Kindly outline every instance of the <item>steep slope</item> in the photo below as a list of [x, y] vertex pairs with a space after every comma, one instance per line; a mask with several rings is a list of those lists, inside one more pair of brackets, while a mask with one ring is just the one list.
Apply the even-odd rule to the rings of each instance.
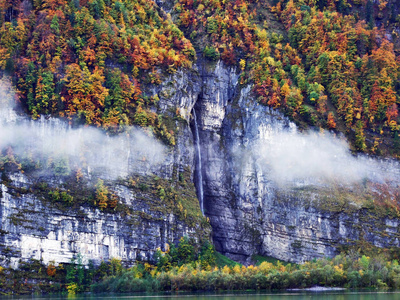
[[[3, 78], [1, 89], [2, 158], [1, 244], [3, 263], [11, 262], [15, 266], [19, 260], [40, 259], [44, 261], [68, 262], [77, 253], [98, 263], [117, 256], [130, 265], [138, 259], [150, 260], [154, 251], [187, 235], [198, 241], [209, 238], [210, 227], [200, 211], [193, 183], [193, 158], [192, 134], [189, 127], [190, 112], [199, 92], [199, 77], [194, 70], [183, 72], [176, 69], [191, 66], [195, 56], [194, 49], [182, 33], [153, 2], [145, 1], [0, 1], [0, 62]], [[101, 126], [105, 131], [82, 127], [83, 124]], [[10, 75], [15, 91], [7, 85], [6, 75]], [[24, 112], [38, 121], [27, 121]], [[134, 129], [131, 125], [142, 126], [143, 130]], [[154, 140], [155, 135], [164, 145]]]
[[[368, 1], [354, 5], [352, 16], [347, 13], [348, 1], [195, 1], [121, 1], [27, 1], [1, 1], [0, 65], [12, 78], [19, 115], [9, 109], [1, 112], [4, 129], [13, 131], [14, 125], [27, 124], [23, 129], [40, 128], [38, 135], [39, 146], [22, 147], [28, 135], [4, 140], [1, 161], [2, 180], [0, 245], [3, 264], [17, 265], [19, 259], [67, 262], [78, 252], [98, 263], [117, 255], [130, 265], [139, 259], [150, 260], [156, 249], [187, 235], [199, 241], [212, 236], [217, 250], [237, 260], [248, 262], [254, 253], [297, 262], [323, 256], [332, 256], [343, 247], [365, 242], [378, 247], [399, 247], [398, 162], [364, 156], [354, 157], [333, 135], [348, 138], [353, 150], [397, 156], [398, 123], [397, 100], [399, 70], [395, 34], [388, 35], [388, 28], [398, 29], [390, 19], [386, 29], [361, 20], [388, 10]], [[102, 139], [93, 141], [84, 134], [75, 136], [83, 141], [83, 147], [72, 153], [75, 145], [71, 140], [58, 140], [52, 136], [92, 130]], [[154, 164], [147, 153], [159, 144], [153, 137], [162, 141], [166, 153], [156, 152], [160, 160]], [[324, 137], [300, 133], [307, 128], [319, 128]], [[100, 141], [111, 141], [112, 149], [103, 151]], [[146, 137], [141, 148], [136, 130]], [[46, 137], [55, 151], [43, 151], [47, 146]], [[100, 126], [103, 131], [86, 127], [82, 124]], [[23, 113], [28, 113], [35, 121], [28, 121]], [[374, 13], [366, 14], [370, 4]]]
[[[91, 259], [95, 264], [117, 257], [130, 266], [138, 260], [151, 260], [157, 248], [165, 249], [167, 243], [175, 243], [183, 236], [188, 236], [199, 243], [210, 238], [210, 225], [201, 213], [193, 182], [194, 156], [193, 139], [188, 120], [189, 114], [176, 121], [177, 130], [175, 147], [166, 147], [136, 128], [131, 128], [117, 136], [110, 136], [94, 129], [70, 126], [66, 122], [51, 118], [32, 121], [16, 114], [12, 108], [4, 109], [3, 103], [1, 126], [1, 147], [7, 145], [2, 153], [1, 162], [2, 175], [0, 208], [1, 228], [0, 242], [2, 265], [17, 266], [19, 261], [39, 260], [45, 262], [67, 263], [78, 253], [82, 254], [86, 264]], [[172, 109], [191, 110], [199, 93], [198, 74], [178, 72], [167, 81], [155, 88], [154, 93], [160, 92], [159, 113]]]
[[[201, 144], [205, 210], [213, 228], [213, 238], [217, 250], [234, 259], [247, 262], [253, 254], [272, 256], [283, 260], [299, 262], [337, 254], [341, 248], [364, 243], [384, 248], [399, 247], [399, 220], [397, 191], [399, 187], [399, 164], [394, 161], [381, 161], [362, 156], [355, 158], [335, 143], [341, 143], [331, 136], [324, 137], [320, 135], [312, 136], [300, 133], [294, 123], [277, 111], [256, 103], [250, 93], [250, 86], [239, 90], [234, 70], [218, 63], [215, 69], [216, 80], [212, 77], [195, 107], [200, 120], [199, 124]], [[369, 170], [363, 170], [362, 166], [369, 166]]]
[[212, 60], [222, 59], [226, 64], [239, 66], [241, 73], [240, 84], [252, 83], [257, 102], [281, 110], [301, 127], [314, 126], [344, 132], [355, 150], [384, 155], [397, 155], [398, 125], [398, 59], [393, 45], [397, 45], [398, 26], [397, 19], [398, 4], [393, 1], [300, 1], [296, 0], [284, 1], [233, 1], [219, 2], [182, 0], [177, 2], [175, 6], [176, 22], [185, 33], [191, 37], [195, 46], [203, 51], [204, 56]]

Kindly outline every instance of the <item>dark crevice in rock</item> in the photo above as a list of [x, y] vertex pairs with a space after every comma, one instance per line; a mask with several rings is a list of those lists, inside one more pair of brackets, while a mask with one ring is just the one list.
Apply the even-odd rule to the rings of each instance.
[[204, 195], [203, 178], [203, 170], [202, 166], [204, 162], [202, 158], [203, 157], [201, 143], [202, 143], [200, 130], [201, 126], [201, 119], [197, 116], [200, 116], [200, 112], [201, 94], [200, 94], [191, 112], [191, 116], [192, 116], [190, 124], [191, 130], [193, 134], [193, 140], [195, 156], [194, 165], [195, 166], [194, 171], [194, 182], [196, 189], [197, 196], [199, 201], [200, 208], [203, 214], [205, 213]]

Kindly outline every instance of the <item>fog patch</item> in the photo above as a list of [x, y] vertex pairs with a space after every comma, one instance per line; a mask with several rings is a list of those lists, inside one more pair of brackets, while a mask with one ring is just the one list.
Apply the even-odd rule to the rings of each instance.
[[10, 83], [6, 80], [0, 80], [0, 147], [3, 151], [11, 148], [13, 153], [21, 160], [23, 166], [39, 169], [43, 172], [51, 172], [56, 175], [66, 175], [72, 170], [80, 170], [90, 175], [95, 174], [110, 179], [128, 176], [131, 172], [139, 170], [141, 173], [150, 172], [165, 161], [166, 147], [153, 137], [149, 131], [134, 127], [126, 127], [122, 133], [115, 135], [110, 135], [97, 128], [86, 126], [73, 127], [65, 120], [43, 116], [37, 120], [31, 120], [25, 116], [20, 116], [14, 111], [15, 96]]
[[265, 138], [259, 140], [252, 146], [250, 151], [256, 159], [257, 163], [268, 177], [279, 185], [298, 184], [314, 184], [318, 183], [322, 184], [331, 183], [349, 185], [368, 180], [376, 182], [380, 182], [398, 180], [398, 162], [391, 160], [380, 160], [374, 159], [365, 155], [355, 156], [350, 152], [348, 143], [344, 139], [340, 139], [328, 132], [320, 133], [311, 132], [305, 133], [294, 132], [276, 132], [272, 133]]

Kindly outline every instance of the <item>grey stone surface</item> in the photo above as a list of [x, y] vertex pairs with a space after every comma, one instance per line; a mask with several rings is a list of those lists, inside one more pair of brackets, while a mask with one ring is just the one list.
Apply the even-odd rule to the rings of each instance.
[[[213, 72], [209, 72], [203, 80], [203, 93], [195, 107], [198, 111], [203, 162], [202, 166], [205, 198], [205, 211], [213, 228], [213, 238], [217, 250], [236, 260], [249, 263], [251, 255], [258, 254], [272, 256], [286, 261], [301, 262], [315, 258], [327, 256], [331, 257], [338, 253], [337, 247], [363, 239], [378, 247], [399, 247], [399, 220], [391, 220], [388, 216], [371, 218], [365, 209], [355, 206], [349, 211], [332, 212], [317, 203], [323, 201], [324, 187], [319, 185], [314, 193], [300, 193], [298, 189], [306, 189], [315, 184], [314, 178], [304, 181], [292, 182], [290, 188], [279, 186], [265, 168], [260, 167], [259, 158], [254, 152], [248, 150], [261, 140], [268, 140], [271, 136], [286, 132], [297, 133], [297, 127], [279, 112], [258, 104], [252, 94], [250, 85], [239, 90], [237, 86], [237, 77], [235, 70], [218, 63]], [[392, 162], [391, 172], [398, 173], [399, 168], [398, 163]]]
[[[162, 213], [149, 206], [147, 199], [122, 185], [115, 183], [113, 189], [127, 206], [133, 211], [145, 213], [149, 218], [102, 212], [98, 209], [87, 207], [60, 210], [42, 201], [29, 191], [37, 178], [30, 178], [19, 172], [4, 174], [11, 181], [1, 185], [0, 210], [1, 229], [0, 234], [0, 264], [17, 267], [20, 260], [38, 259], [44, 262], [67, 263], [80, 252], [83, 256], [85, 264], [91, 259], [95, 264], [114, 258], [120, 258], [128, 266], [134, 264], [136, 260], [151, 260], [157, 248], [165, 249], [165, 243], [177, 242], [183, 235], [197, 239], [201, 236], [207, 238], [208, 230], [197, 226], [191, 227], [171, 213]], [[127, 176], [158, 176], [166, 180], [178, 181], [179, 172], [193, 169], [194, 159], [193, 136], [189, 125], [190, 113], [200, 91], [192, 90], [193, 82], [189, 80], [191, 75], [196, 76], [196, 72], [186, 73], [179, 71], [150, 92], [159, 94], [158, 113], [167, 114], [169, 110], [180, 109], [181, 115], [186, 121], [176, 121], [178, 132], [176, 136], [176, 146], [167, 148], [164, 161], [153, 165], [146, 162], [131, 163], [132, 154], [123, 153], [127, 165], [116, 166], [112, 169], [119, 174], [94, 173], [89, 166], [82, 170], [85, 177], [93, 181], [97, 175], [107, 180], [115, 179], [116, 175]], [[44, 133], [51, 130], [62, 133], [69, 130], [67, 124], [53, 118], [39, 120]], [[3, 113], [3, 120], [14, 122], [29, 122], [25, 118], [15, 116], [15, 112], [8, 110]], [[43, 173], [41, 180], [47, 181], [50, 186], [56, 186], [62, 182]], [[20, 194], [6, 186], [24, 188], [27, 192]], [[98, 160], [106, 162], [110, 158], [94, 152]]]
[[[296, 126], [279, 112], [257, 104], [249, 86], [241, 88], [238, 84], [238, 74], [234, 68], [226, 67], [219, 61], [214, 67], [199, 60], [197, 67], [190, 71], [181, 70], [165, 79], [160, 85], [147, 87], [147, 95], [158, 94], [160, 101], [154, 110], [163, 115], [178, 110], [183, 120], [175, 122], [178, 129], [176, 145], [169, 148], [165, 162], [155, 168], [127, 170], [142, 175], [155, 175], [175, 181], [179, 180], [178, 173], [190, 169], [192, 181], [196, 175], [192, 127], [192, 109], [197, 111], [202, 162], [205, 214], [210, 220], [213, 232], [212, 237], [217, 250], [236, 260], [247, 263], [253, 254], [267, 255], [288, 261], [299, 262], [324, 256], [334, 256], [337, 252], [337, 246], [345, 245], [362, 238], [379, 247], [399, 246], [400, 221], [387, 216], [379, 217], [370, 215], [367, 210], [349, 202], [347, 211], [323, 209], [323, 195], [319, 190], [302, 192], [308, 186], [307, 182], [293, 182], [295, 188], [285, 188], [276, 184], [268, 171], [260, 166], [258, 156], [248, 150], [259, 141], [284, 132], [297, 132]], [[123, 186], [117, 186], [118, 193], [128, 206], [154, 216], [153, 220], [140, 220], [134, 223], [130, 218], [82, 207], [77, 211], [59, 211], [46, 205], [29, 193], [19, 196], [9, 192], [3, 183], [0, 201], [0, 217], [1, 221], [0, 248], [4, 261], [16, 265], [19, 259], [37, 258], [45, 261], [68, 262], [73, 255], [79, 252], [87, 259], [99, 260], [118, 256], [130, 265], [138, 258], [149, 259], [157, 247], [163, 247], [167, 241], [175, 241], [183, 235], [196, 236], [203, 229], [199, 227], [191, 228], [181, 222], [173, 215], [163, 215], [153, 211], [136, 195]], [[16, 173], [11, 176], [13, 184], [28, 187], [31, 182], [22, 174]], [[19, 214], [21, 220], [13, 221], [12, 217]]]
[[91, 260], [97, 265], [103, 260], [107, 261], [112, 258], [119, 258], [128, 265], [132, 265], [136, 260], [151, 260], [154, 253], [158, 247], [163, 248], [168, 241], [175, 241], [184, 235], [190, 236], [194, 235], [195, 228], [190, 228], [171, 214], [165, 215], [154, 213], [124, 187], [120, 186], [120, 193], [125, 193], [125, 201], [129, 202], [132, 208], [145, 211], [159, 220], [138, 219], [133, 216], [124, 216], [114, 213], [103, 213], [99, 209], [87, 208], [60, 210], [50, 207], [30, 194], [20, 195], [11, 195], [3, 183], [1, 187], [2, 196], [0, 200], [0, 214], [2, 221], [2, 233], [0, 237], [2, 264], [17, 267], [20, 259], [25, 260], [34, 259], [41, 260], [46, 264], [52, 261], [59, 263], [67, 263], [79, 253], [83, 255], [84, 264]]

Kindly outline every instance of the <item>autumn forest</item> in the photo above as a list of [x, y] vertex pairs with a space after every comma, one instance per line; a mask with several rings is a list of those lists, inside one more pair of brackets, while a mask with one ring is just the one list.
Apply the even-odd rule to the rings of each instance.
[[[222, 59], [225, 64], [235, 66], [240, 73], [241, 85], [253, 84], [253, 91], [261, 104], [281, 109], [301, 126], [311, 126], [342, 132], [350, 139], [355, 150], [378, 154], [398, 155], [400, 147], [397, 103], [399, 99], [399, 59], [393, 44], [400, 21], [391, 1], [380, 1], [379, 6], [368, 0], [283, 0], [279, 1], [245, 0], [228, 1], [206, 0], [176, 0], [169, 14], [164, 13], [155, 2], [138, 0], [0, 0], [0, 66], [3, 74], [11, 75], [23, 107], [34, 119], [47, 114], [76, 119], [80, 122], [115, 130], [120, 126], [131, 124], [147, 127], [168, 144], [174, 144], [174, 130], [166, 127], [163, 117], [151, 111], [150, 107], [158, 101], [158, 96], [145, 94], [141, 86], [160, 83], [164, 75], [175, 73], [179, 68], [190, 68], [195, 60], [204, 57], [210, 62]], [[388, 145], [393, 146], [391, 151], [386, 149]]]

